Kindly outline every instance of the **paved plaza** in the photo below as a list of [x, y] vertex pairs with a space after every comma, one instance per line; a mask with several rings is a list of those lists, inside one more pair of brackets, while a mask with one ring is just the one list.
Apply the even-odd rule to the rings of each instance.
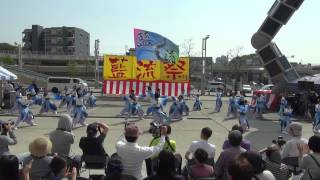
[[[217, 152], [216, 153], [215, 159], [217, 159], [220, 153], [223, 142], [226, 138], [229, 130], [233, 125], [238, 123], [238, 119], [234, 119], [224, 120], [226, 115], [228, 106], [226, 97], [223, 98], [223, 103], [222, 112], [214, 114], [215, 96], [203, 96], [202, 100], [204, 108], [201, 112], [191, 112], [190, 115], [183, 120], [172, 124], [172, 134], [169, 138], [176, 140], [177, 144], [177, 151], [184, 155], [191, 142], [200, 138], [200, 132], [203, 127], [207, 126], [213, 129], [213, 137], [210, 138], [210, 142], [216, 145]], [[115, 144], [117, 140], [123, 132], [124, 127], [123, 118], [116, 117], [123, 107], [124, 102], [119, 100], [117, 101], [113, 100], [111, 101], [106, 98], [97, 102], [97, 107], [88, 110], [89, 118], [87, 119], [88, 123], [97, 122], [103, 122], [109, 125], [110, 128], [104, 143], [104, 147], [109, 155], [115, 152]], [[278, 118], [277, 113], [269, 113], [264, 115], [264, 119], [262, 120], [249, 119], [251, 127], [249, 131], [244, 135], [246, 139], [251, 141], [254, 150], [259, 150], [271, 144], [272, 139], [276, 139], [280, 135], [284, 136], [285, 139], [289, 139], [288, 135], [280, 134]], [[48, 117], [36, 117], [35, 122], [39, 125], [33, 127], [25, 126], [15, 131], [18, 139], [18, 144], [10, 147], [11, 152], [15, 154], [24, 152], [28, 152], [28, 144], [35, 138], [41, 136], [48, 136], [48, 133], [56, 128], [58, 120], [58, 115], [54, 115], [48, 112]], [[152, 120], [147, 118], [136, 122], [143, 132], [143, 135], [139, 137], [138, 142], [141, 145], [148, 145], [152, 138], [152, 136], [147, 132], [151, 121]], [[72, 154], [80, 154], [82, 153], [78, 145], [81, 136], [86, 136], [86, 127], [81, 128], [78, 128], [73, 131], [76, 137], [74, 145], [72, 147]], [[311, 123], [303, 122], [303, 136], [307, 138], [313, 134], [311, 128]], [[5, 120], [17, 118], [12, 116], [6, 116], [2, 115], [0, 119]], [[33, 106], [32, 110], [36, 115], [39, 111], [39, 106]], [[191, 108], [193, 104], [193, 100], [191, 99], [187, 101]], [[147, 103], [141, 102], [145, 111], [147, 107]], [[59, 109], [59, 113], [65, 112], [65, 108]], [[168, 109], [172, 102], [168, 102], [166, 109]], [[138, 118], [131, 118], [132, 122]]]

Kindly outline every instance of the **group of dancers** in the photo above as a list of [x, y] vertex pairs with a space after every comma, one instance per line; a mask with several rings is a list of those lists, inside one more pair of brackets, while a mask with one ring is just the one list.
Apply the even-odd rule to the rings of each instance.
[[[27, 99], [23, 99], [20, 88], [16, 90], [16, 98], [14, 106], [10, 109], [10, 113], [14, 114], [18, 112], [18, 117], [14, 124], [16, 130], [22, 122], [26, 123], [32, 126], [38, 125], [34, 121], [34, 114], [29, 107], [36, 105], [41, 106], [40, 110], [38, 114], [41, 114], [50, 112], [57, 115], [58, 108], [62, 108], [66, 106], [67, 111], [73, 118], [73, 128], [80, 124], [80, 126], [87, 126], [86, 119], [88, 115], [87, 111], [86, 111], [88, 107], [94, 107], [96, 104], [96, 98], [91, 90], [89, 93], [88, 89], [79, 87], [74, 87], [73, 89], [65, 88], [63, 94], [57, 93], [50, 93], [44, 91], [42, 96], [33, 86], [29, 86], [27, 94]], [[54, 101], [56, 99], [61, 99], [59, 106], [56, 105]]]
[[[154, 93], [149, 85], [145, 94], [140, 96], [136, 97], [134, 90], [130, 90], [129, 94], [124, 96], [123, 99], [125, 102], [124, 107], [118, 116], [125, 116], [125, 120], [134, 115], [138, 116], [139, 119], [143, 119], [143, 118], [148, 116], [152, 116], [154, 122], [161, 124], [169, 123], [169, 122], [177, 120], [182, 120], [184, 115], [187, 116], [189, 115], [189, 107], [185, 101], [184, 93], [183, 93], [177, 97], [171, 97], [172, 103], [169, 109], [169, 113], [164, 112], [164, 108], [167, 104], [169, 97], [167, 96], [161, 96], [160, 88], [157, 88]], [[200, 110], [202, 104], [198, 96], [196, 99], [195, 105], [193, 110]], [[145, 112], [142, 107], [137, 101], [145, 101], [150, 102]]]

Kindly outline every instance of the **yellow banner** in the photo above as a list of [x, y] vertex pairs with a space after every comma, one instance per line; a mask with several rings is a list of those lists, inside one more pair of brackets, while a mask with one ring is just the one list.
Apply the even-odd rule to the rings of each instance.
[[162, 62], [161, 65], [161, 80], [165, 81], [176, 82], [188, 82], [189, 80], [189, 58], [180, 58], [177, 62], [176, 64], [171, 64], [167, 62]]
[[133, 71], [133, 77], [136, 77], [136, 80], [149, 81], [153, 81], [160, 80], [161, 69], [161, 65], [160, 61], [152, 61], [143, 60], [139, 61], [136, 61], [135, 64]]
[[104, 56], [104, 79], [118, 80], [122, 80], [133, 79], [133, 66], [136, 59], [134, 56]]
[[105, 55], [104, 58], [104, 80], [130, 80], [153, 81], [157, 81], [162, 80], [160, 81], [177, 82], [189, 82], [189, 58], [180, 58], [176, 64], [172, 64], [162, 61], [146, 61], [148, 60], [137, 61], [136, 57], [132, 56], [109, 56]]

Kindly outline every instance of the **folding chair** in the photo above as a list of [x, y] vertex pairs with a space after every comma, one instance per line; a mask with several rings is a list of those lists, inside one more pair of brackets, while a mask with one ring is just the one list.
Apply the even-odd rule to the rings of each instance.
[[107, 165], [108, 159], [109, 159], [108, 155], [82, 155], [81, 160], [84, 164], [83, 168], [89, 170], [89, 178], [91, 174], [90, 171], [92, 169], [96, 170], [103, 169], [105, 172], [105, 169]]

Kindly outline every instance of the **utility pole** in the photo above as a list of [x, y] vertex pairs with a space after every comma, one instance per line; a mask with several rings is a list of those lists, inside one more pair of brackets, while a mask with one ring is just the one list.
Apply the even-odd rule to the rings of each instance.
[[206, 37], [202, 39], [202, 69], [201, 84], [201, 95], [205, 95], [205, 83], [206, 85], [205, 80], [205, 68], [206, 52], [206, 44], [207, 38], [208, 40], [210, 36], [208, 34]]
[[99, 64], [98, 60], [99, 56], [99, 43], [100, 43], [99, 39], [96, 39], [95, 42], [95, 81], [96, 79], [95, 87], [98, 88], [99, 82]]

